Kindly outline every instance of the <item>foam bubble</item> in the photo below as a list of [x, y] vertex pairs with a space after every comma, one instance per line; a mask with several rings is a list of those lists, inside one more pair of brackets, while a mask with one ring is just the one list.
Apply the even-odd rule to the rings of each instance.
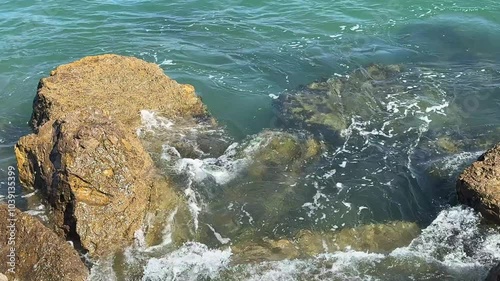
[[146, 110], [141, 110], [140, 115], [141, 113], [141, 117], [142, 127], [138, 128], [136, 132], [138, 136], [140, 136], [146, 132], [154, 132], [155, 130], [159, 130], [170, 129], [174, 124], [174, 123], [166, 118], [158, 116], [155, 112], [150, 111]]
[[210, 249], [204, 244], [194, 242], [187, 243], [179, 249], [161, 258], [153, 258], [148, 261], [144, 271], [143, 281], [152, 281], [175, 280], [177, 281], [188, 280], [213, 279], [217, 277], [220, 271], [228, 267], [230, 259], [232, 254], [230, 250], [214, 250]]

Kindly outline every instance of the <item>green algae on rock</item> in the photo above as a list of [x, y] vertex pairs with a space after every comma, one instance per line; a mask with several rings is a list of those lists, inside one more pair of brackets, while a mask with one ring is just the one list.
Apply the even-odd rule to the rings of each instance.
[[[337, 138], [355, 122], [364, 122], [378, 125], [378, 128], [387, 126], [389, 121], [393, 130], [397, 133], [401, 133], [413, 123], [431, 122], [424, 114], [438, 112], [432, 120], [442, 126], [450, 122], [450, 118], [439, 118], [446, 115], [441, 112], [442, 108], [451, 107], [450, 113], [458, 117], [459, 109], [445, 101], [444, 97], [446, 93], [433, 83], [423, 82], [422, 77], [432, 78], [434, 74], [431, 70], [423, 68], [405, 68], [399, 65], [379, 65], [375, 64], [364, 68], [359, 68], [346, 76], [337, 76], [321, 81], [312, 83], [295, 91], [280, 95], [274, 102], [279, 121], [286, 126], [297, 127], [320, 134], [329, 139]], [[420, 115], [415, 116], [406, 111], [411, 109]], [[459, 122], [459, 118], [455, 118], [454, 122]]]
[[381, 224], [370, 224], [352, 228], [345, 228], [339, 231], [321, 232], [306, 230], [301, 230], [291, 239], [285, 239], [273, 240], [265, 238], [256, 242], [255, 241], [247, 242], [243, 241], [232, 248], [235, 254], [235, 259], [237, 262], [262, 261], [303, 258], [309, 258], [322, 253], [333, 253], [339, 251], [350, 250], [375, 253], [388, 253], [397, 248], [402, 247], [407, 245], [420, 234], [420, 229], [416, 223], [398, 221]]
[[[301, 207], [310, 191], [301, 186], [301, 178], [320, 161], [324, 145], [318, 141], [310, 134], [298, 131], [290, 132], [266, 130], [248, 139], [235, 148], [230, 163], [241, 167], [236, 171], [230, 172], [238, 173], [238, 177], [216, 188], [207, 207], [209, 213], [204, 215], [204, 219], [216, 229], [236, 241], [249, 239], [269, 232], [285, 219], [289, 213]], [[248, 213], [248, 209], [252, 213], [252, 217]]]
[[365, 69], [362, 68], [355, 71], [347, 77], [340, 77], [331, 78], [325, 81], [318, 82], [314, 82], [294, 93], [286, 94], [280, 96], [275, 103], [281, 121], [289, 125], [316, 130], [334, 132], [338, 133], [348, 127], [352, 117], [359, 115], [362, 119], [368, 119], [379, 111], [382, 106], [378, 100], [377, 94], [385, 94], [376, 91], [380, 83], [389, 81], [396, 78], [401, 71], [400, 67], [396, 65], [383, 66], [379, 65], [373, 65]]

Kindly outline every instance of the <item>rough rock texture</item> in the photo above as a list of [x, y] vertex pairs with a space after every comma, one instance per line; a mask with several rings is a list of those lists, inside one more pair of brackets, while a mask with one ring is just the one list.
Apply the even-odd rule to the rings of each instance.
[[[16, 209], [10, 209], [4, 204], [0, 204], [0, 228], [2, 231], [0, 237], [0, 272], [5, 273], [10, 280], [30, 280], [49, 281], [56, 280], [83, 281], [87, 280], [88, 274], [88, 270], [73, 247], [48, 228], [43, 225], [39, 220]], [[12, 216], [17, 220], [15, 223], [15, 252], [16, 256], [15, 271], [15, 275], [8, 271], [9, 267], [7, 257], [10, 252], [11, 245], [9, 245], [8, 235], [3, 235], [11, 232], [8, 227], [12, 224], [8, 220]], [[1, 273], [0, 280], [3, 280]]]
[[31, 121], [32, 128], [37, 131], [39, 127], [49, 120], [54, 120], [67, 113], [86, 107], [100, 108], [115, 119], [121, 121], [125, 127], [134, 131], [141, 124], [140, 111], [145, 109], [154, 111], [161, 116], [173, 119], [189, 117], [204, 117], [208, 114], [200, 98], [196, 96], [193, 86], [186, 84], [180, 84], [166, 76], [163, 71], [158, 65], [146, 62], [136, 58], [113, 55], [88, 56], [75, 62], [57, 67], [49, 77], [41, 79], [35, 100], [33, 113]]
[[[21, 138], [15, 148], [21, 183], [29, 188], [40, 189], [52, 208], [52, 219], [58, 234], [71, 240], [95, 257], [107, 255], [131, 242], [135, 232], [142, 227], [146, 213], [151, 215], [167, 213], [173, 209], [178, 199], [169, 182], [160, 177], [150, 156], [136, 134], [142, 124], [141, 110], [147, 110], [169, 120], [182, 119], [186, 122], [194, 122], [199, 117], [208, 118], [206, 108], [195, 94], [193, 86], [180, 84], [164, 75], [163, 70], [156, 65], [134, 58], [112, 55], [104, 55], [84, 58], [76, 62], [61, 66], [52, 71], [51, 76], [41, 80], [35, 100], [31, 124], [35, 133]], [[158, 220], [150, 215], [149, 220], [154, 221]], [[166, 196], [160, 198], [153, 194]]]
[[457, 184], [458, 197], [461, 202], [472, 207], [481, 212], [484, 217], [500, 224], [500, 144], [497, 144], [496, 146], [485, 153], [475, 162], [460, 175]]
[[131, 241], [135, 231], [141, 227], [148, 203], [154, 176], [154, 168], [153, 163], [147, 152], [143, 150], [139, 140], [128, 133], [124, 127], [99, 111], [70, 113], [48, 126], [41, 127], [37, 135], [30, 135], [21, 139], [17, 145], [16, 150], [21, 180], [26, 184], [41, 190], [54, 210], [54, 223], [73, 239], [78, 235], [84, 248], [92, 254], [98, 255], [123, 245], [123, 241]]

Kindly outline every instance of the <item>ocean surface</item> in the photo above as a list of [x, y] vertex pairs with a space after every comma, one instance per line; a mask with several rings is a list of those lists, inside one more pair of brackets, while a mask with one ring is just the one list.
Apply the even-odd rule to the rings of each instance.
[[[176, 173], [186, 184], [180, 185], [190, 204], [194, 231], [208, 226], [214, 238], [174, 247], [167, 240], [173, 218], [165, 224], [166, 237], [161, 250], [147, 249], [140, 243], [125, 252], [119, 266], [117, 261], [101, 262], [92, 269], [92, 280], [482, 280], [491, 266], [500, 260], [500, 230], [484, 223], [476, 212], [458, 205], [455, 193], [455, 182], [459, 172], [500, 139], [500, 3], [496, 1], [364, 0], [326, 1], [229, 1], [225, 0], [169, 1], [105, 0], [101, 1], [3, 0], [0, 6], [0, 195], [6, 195], [7, 167], [16, 163], [13, 148], [18, 138], [31, 132], [28, 125], [38, 81], [57, 66], [90, 55], [112, 53], [136, 57], [159, 64], [168, 76], [182, 83], [192, 84], [233, 144], [220, 156], [187, 158], [165, 145], [165, 173]], [[322, 138], [323, 151], [317, 163], [289, 176], [284, 173], [258, 181], [248, 176], [253, 154], [274, 133], [296, 131], [305, 134], [311, 133], [282, 121], [279, 109], [280, 96], [297, 94], [308, 84], [334, 77], [345, 78], [372, 65], [401, 65], [406, 70], [389, 84], [402, 89], [402, 95], [390, 92], [377, 101], [385, 107], [368, 117], [354, 114], [339, 139]], [[355, 250], [348, 246], [336, 251], [323, 251], [307, 258], [237, 263], [231, 248], [241, 238], [214, 219], [219, 216], [232, 217], [242, 229], [255, 229], [253, 238], [291, 239], [302, 230], [324, 232], [397, 221], [415, 223], [423, 231], [410, 242], [385, 251]], [[30, 201], [28, 192], [19, 187], [18, 207], [43, 217], [43, 207]], [[264, 210], [273, 202], [292, 207], [275, 216]], [[250, 156], [238, 158], [236, 150]], [[166, 128], [153, 128], [159, 132]]]

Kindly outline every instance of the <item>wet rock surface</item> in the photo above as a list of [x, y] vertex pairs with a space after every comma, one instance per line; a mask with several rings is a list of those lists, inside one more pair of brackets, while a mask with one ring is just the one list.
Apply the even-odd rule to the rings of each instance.
[[301, 127], [328, 134], [337, 134], [346, 129], [352, 122], [351, 118], [358, 116], [362, 119], [369, 120], [371, 116], [378, 113], [384, 105], [380, 101], [381, 97], [390, 93], [384, 85], [394, 80], [401, 71], [401, 67], [396, 65], [383, 66], [379, 65], [373, 65], [366, 68], [362, 68], [355, 71], [347, 77], [335, 77], [324, 81], [314, 82], [294, 93], [281, 95], [275, 104], [279, 112], [280, 120], [288, 125]]
[[[27, 214], [23, 213], [16, 209], [11, 209], [5, 204], [0, 204], [0, 229], [2, 229], [2, 234], [0, 237], [0, 272], [6, 273], [6, 276], [0, 274], [0, 280], [7, 280], [6, 277], [12, 280], [29, 280], [52, 281], [52, 280], [83, 281], [87, 280], [89, 274], [88, 270], [75, 249], [66, 241], [60, 237], [50, 229], [42, 224], [38, 219]], [[9, 256], [11, 247], [15, 247], [15, 273], [9, 272], [9, 262], [11, 262]], [[8, 243], [11, 229], [15, 231], [15, 244]], [[17, 219], [13, 225], [8, 218]]]
[[[206, 160], [208, 173], [213, 173], [213, 179], [210, 174], [206, 179], [195, 186], [202, 198], [202, 201], [207, 202], [207, 213], [202, 215], [202, 220], [232, 239], [238, 241], [269, 234], [281, 224], [285, 222], [290, 223], [286, 218], [292, 216], [290, 213], [301, 207], [310, 191], [302, 187], [299, 183], [307, 170], [313, 170], [315, 166], [320, 160], [324, 144], [316, 140], [313, 135], [305, 132], [295, 131], [291, 132], [266, 130], [249, 138], [240, 144], [234, 145], [219, 159]], [[236, 177], [227, 179], [218, 175], [226, 173]], [[206, 236], [213, 237], [212, 231], [208, 228]]]
[[399, 247], [406, 246], [415, 238], [420, 234], [420, 229], [416, 223], [396, 221], [384, 224], [370, 224], [352, 228], [345, 228], [338, 231], [322, 232], [307, 230], [302, 230], [298, 232], [294, 238], [274, 240], [268, 239], [238, 244], [233, 247], [236, 262], [253, 262], [267, 260], [269, 261], [286, 259], [307, 258], [315, 256], [322, 253], [332, 253], [345, 250], [364, 251], [374, 253], [387, 253]]
[[474, 208], [483, 214], [484, 217], [497, 223], [500, 223], [500, 145], [497, 144], [496, 146], [486, 152], [475, 162], [462, 173], [458, 179], [457, 186], [458, 197], [461, 202]]
[[146, 110], [168, 120], [180, 120], [194, 126], [201, 119], [210, 121], [206, 108], [196, 95], [192, 86], [180, 84], [166, 76], [159, 66], [134, 58], [115, 55], [92, 56], [56, 68], [49, 77], [41, 79], [33, 107], [31, 125], [35, 133], [21, 138], [15, 148], [21, 182], [27, 187], [41, 190], [52, 212], [51, 220], [58, 234], [74, 241], [81, 250], [89, 252], [92, 257], [109, 255], [132, 242], [135, 232], [143, 227], [144, 219], [148, 214], [148, 241], [154, 241], [158, 231], [153, 226], [175, 207], [180, 199], [169, 181], [161, 176], [148, 152], [137, 136], [139, 127], [143, 125], [142, 111]]

